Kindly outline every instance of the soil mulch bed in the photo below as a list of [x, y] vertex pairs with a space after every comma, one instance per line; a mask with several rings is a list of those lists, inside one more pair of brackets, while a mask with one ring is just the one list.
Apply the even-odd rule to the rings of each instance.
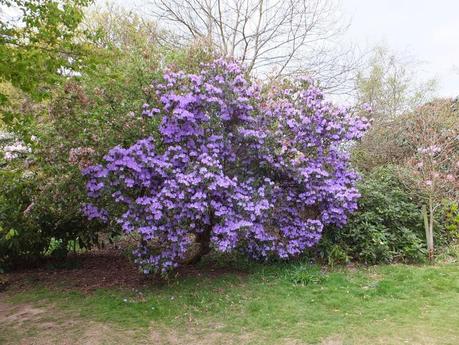
[[69, 256], [65, 261], [51, 260], [44, 261], [39, 267], [28, 269], [20, 269], [6, 274], [8, 281], [8, 290], [27, 290], [28, 288], [38, 286], [46, 288], [64, 290], [74, 290], [86, 292], [101, 288], [140, 288], [148, 285], [148, 280], [127, 257], [113, 251], [98, 251]]
[[[32, 287], [41, 287], [49, 289], [56, 289], [62, 291], [78, 291], [86, 293], [99, 289], [139, 289], [162, 285], [167, 282], [159, 276], [144, 276], [130, 259], [116, 250], [110, 249], [108, 250], [98, 250], [76, 255], [70, 255], [64, 261], [49, 259], [33, 268], [22, 268], [3, 275], [9, 281], [5, 289], [11, 292], [28, 290]], [[236, 273], [242, 277], [248, 273], [232, 268], [223, 268], [207, 263], [205, 267], [192, 265], [179, 268], [171, 279], [190, 276], [201, 277], [212, 277], [224, 275], [228, 273]]]

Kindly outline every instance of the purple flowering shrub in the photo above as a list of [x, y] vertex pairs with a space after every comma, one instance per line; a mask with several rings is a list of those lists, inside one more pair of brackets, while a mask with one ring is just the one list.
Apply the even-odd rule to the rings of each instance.
[[[319, 241], [323, 227], [328, 224], [342, 225], [346, 223], [348, 214], [356, 209], [359, 195], [355, 187], [356, 175], [349, 167], [347, 155], [342, 148], [345, 143], [361, 137], [367, 126], [365, 121], [324, 101], [321, 91], [310, 82], [302, 81], [287, 87], [274, 88], [268, 93], [262, 94], [259, 87], [247, 79], [243, 68], [237, 63], [220, 59], [202, 67], [200, 74], [187, 74], [180, 72], [165, 72], [163, 84], [154, 86], [161, 108], [144, 107], [143, 117], [160, 117], [159, 138], [144, 138], [128, 148], [115, 147], [105, 156], [103, 164], [88, 168], [84, 172], [88, 179], [87, 190], [94, 203], [85, 206], [84, 211], [90, 219], [116, 220], [125, 233], [135, 233], [140, 239], [135, 253], [136, 261], [145, 272], [166, 272], [180, 264], [196, 261], [212, 249], [222, 252], [240, 250], [255, 258], [263, 259], [272, 256], [286, 258], [297, 255]], [[118, 207], [106, 207], [113, 201]]]

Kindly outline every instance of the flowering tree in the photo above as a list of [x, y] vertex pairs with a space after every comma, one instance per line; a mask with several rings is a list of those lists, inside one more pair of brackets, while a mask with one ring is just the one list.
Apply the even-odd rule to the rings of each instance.
[[416, 113], [407, 118], [407, 135], [415, 150], [415, 154], [407, 162], [412, 170], [417, 189], [427, 196], [426, 205], [423, 209], [423, 214], [425, 221], [426, 240], [430, 259], [434, 253], [434, 217], [436, 209], [440, 206], [443, 200], [459, 200], [459, 122], [456, 115], [451, 110], [451, 103], [446, 101], [437, 101], [426, 105], [418, 109]]
[[[286, 258], [300, 254], [304, 249], [318, 243], [324, 224], [344, 225], [348, 214], [357, 208], [358, 193], [354, 185], [358, 176], [348, 167], [348, 156], [342, 149], [343, 143], [360, 138], [367, 126], [367, 122], [324, 101], [321, 91], [307, 80], [271, 88], [270, 92], [262, 94], [259, 87], [246, 79], [244, 69], [236, 63], [220, 59], [203, 67], [199, 75], [168, 71], [164, 74], [164, 84], [154, 86], [160, 109], [144, 105], [143, 117], [160, 117], [159, 138], [148, 137], [127, 148], [115, 147], [105, 156], [103, 164], [86, 168], [83, 173], [88, 177], [88, 195], [95, 199], [94, 203], [85, 205], [84, 211], [89, 218], [115, 219], [126, 233], [135, 233], [140, 241], [135, 253], [137, 262], [145, 272], [165, 272], [183, 263], [196, 261], [212, 249], [222, 252], [240, 250], [255, 258], [263, 259], [272, 256]], [[114, 201], [118, 207], [107, 208], [107, 200]]]

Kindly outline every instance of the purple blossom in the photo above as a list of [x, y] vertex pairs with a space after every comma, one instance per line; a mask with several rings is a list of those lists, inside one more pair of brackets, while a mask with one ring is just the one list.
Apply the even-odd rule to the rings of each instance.
[[[98, 208], [91, 204], [85, 206], [85, 212], [90, 219], [99, 218], [107, 221], [109, 216], [105, 209], [116, 210], [110, 214], [126, 233], [136, 232], [140, 238], [135, 254], [139, 265], [144, 272], [165, 272], [176, 267], [185, 260], [194, 241], [222, 252], [240, 250], [255, 258], [264, 259], [273, 256], [287, 258], [298, 255], [319, 241], [323, 227], [329, 224], [344, 225], [350, 212], [356, 209], [359, 195], [354, 185], [358, 177], [350, 168], [347, 155], [341, 148], [345, 142], [359, 139], [369, 125], [366, 121], [325, 101], [322, 92], [308, 79], [286, 87], [274, 88], [269, 94], [260, 94], [261, 87], [245, 77], [245, 70], [236, 62], [219, 59], [205, 66], [199, 75], [166, 71], [163, 84], [155, 86], [161, 110], [144, 105], [144, 115], [158, 114], [161, 118], [159, 129], [159, 139], [145, 138], [127, 148], [115, 147], [105, 156], [103, 164], [86, 169], [88, 195], [105, 208]], [[111, 207], [110, 202], [118, 206]]]

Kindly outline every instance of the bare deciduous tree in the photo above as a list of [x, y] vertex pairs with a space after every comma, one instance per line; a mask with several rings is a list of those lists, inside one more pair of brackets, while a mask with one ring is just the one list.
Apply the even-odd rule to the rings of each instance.
[[248, 67], [249, 71], [255, 70], [260, 73], [274, 77], [290, 75], [300, 73], [306, 73], [322, 81], [325, 87], [341, 86], [355, 66], [349, 58], [351, 49], [347, 48], [338, 49], [336, 40], [348, 27], [339, 14], [336, 1], [328, 0], [153, 0], [153, 12], [159, 23], [168, 24], [169, 29], [179, 34], [185, 42], [191, 39], [202, 40], [222, 55], [241, 59]]

